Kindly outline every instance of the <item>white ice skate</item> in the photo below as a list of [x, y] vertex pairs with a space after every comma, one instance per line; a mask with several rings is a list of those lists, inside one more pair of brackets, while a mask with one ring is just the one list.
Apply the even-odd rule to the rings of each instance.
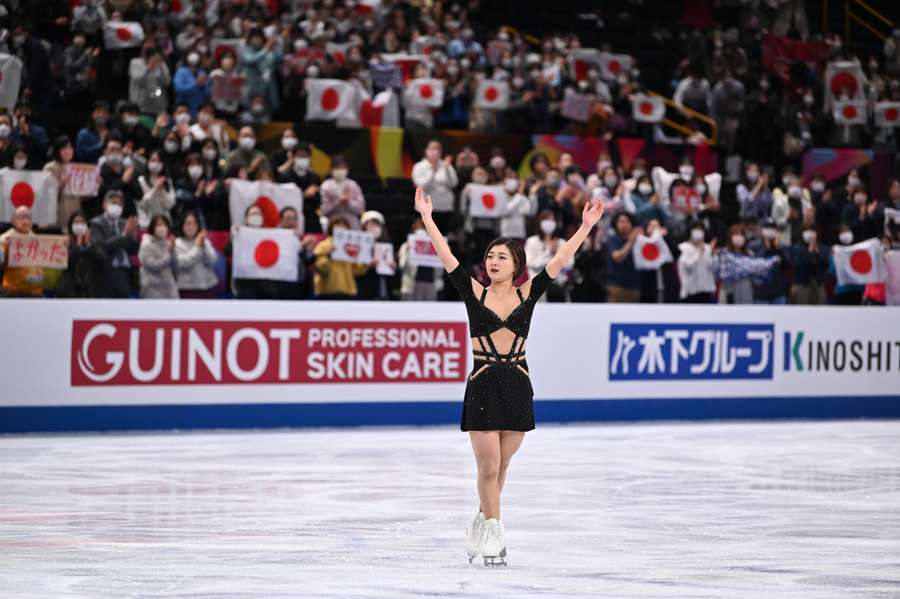
[[479, 510], [467, 527], [466, 532], [466, 551], [469, 557], [469, 563], [472, 563], [475, 557], [479, 555], [481, 551], [482, 530], [484, 525], [485, 519], [483, 512]]
[[482, 531], [481, 555], [483, 556], [485, 566], [504, 566], [508, 565], [506, 561], [507, 549], [506, 545], [505, 532], [502, 522], [494, 518], [490, 518], [485, 521]]

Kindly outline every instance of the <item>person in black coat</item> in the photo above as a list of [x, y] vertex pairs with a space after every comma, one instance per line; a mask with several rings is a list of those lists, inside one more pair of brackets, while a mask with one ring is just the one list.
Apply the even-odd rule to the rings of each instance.
[[106, 265], [106, 255], [100, 245], [91, 244], [91, 236], [86, 213], [78, 209], [70, 215], [67, 226], [68, 238], [68, 265], [61, 278], [57, 290], [57, 296], [63, 298], [96, 298], [101, 296], [101, 277]]

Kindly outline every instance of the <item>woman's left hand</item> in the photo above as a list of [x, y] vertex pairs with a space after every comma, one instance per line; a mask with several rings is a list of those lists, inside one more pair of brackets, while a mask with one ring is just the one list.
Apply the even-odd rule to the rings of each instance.
[[602, 202], [595, 200], [589, 200], [584, 206], [582, 216], [582, 220], [588, 227], [592, 227], [599, 221], [602, 216], [604, 211], [604, 207]]

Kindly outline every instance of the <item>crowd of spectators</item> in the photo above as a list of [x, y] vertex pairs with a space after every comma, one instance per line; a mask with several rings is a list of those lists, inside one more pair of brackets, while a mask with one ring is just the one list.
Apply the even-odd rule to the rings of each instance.
[[[661, 23], [647, 31], [630, 67], [610, 79], [594, 67], [577, 79], [569, 59], [585, 43], [574, 33], [551, 33], [536, 39], [510, 26], [487, 27], [478, 20], [479, 2], [210, 0], [82, 0], [73, 9], [68, 1], [41, 2], [39, 10], [0, 1], [0, 51], [21, 61], [21, 86], [12, 111], [0, 115], [0, 168], [48, 171], [59, 183], [57, 230], [69, 235], [69, 267], [59, 274], [38, 268], [4, 268], [2, 288], [6, 296], [432, 299], [444, 296], [445, 280], [439, 269], [415, 266], [384, 214], [367, 206], [365, 192], [342, 157], [334, 155], [324, 181], [312, 170], [312, 149], [300, 125], [285, 128], [278, 149], [265, 153], [257, 142], [258, 126], [276, 120], [302, 124], [309, 79], [350, 79], [371, 94], [402, 86], [405, 66], [396, 55], [416, 56], [409, 75], [443, 80], [446, 91], [441, 106], [429, 110], [404, 103], [403, 122], [408, 129], [466, 129], [488, 134], [512, 132], [569, 133], [603, 137], [634, 136], [656, 141], [675, 141], [674, 131], [632, 119], [631, 97], [649, 89], [673, 97], [675, 104], [710, 116], [717, 122], [720, 163], [737, 160], [736, 217], [726, 216], [721, 197], [687, 158], [663, 189], [657, 166], [638, 159], [626, 167], [605, 154], [586, 172], [568, 156], [533, 155], [527, 179], [499, 148], [484, 156], [469, 149], [450, 154], [435, 140], [412, 169], [412, 183], [424, 186], [434, 201], [436, 220], [479, 276], [480, 252], [494, 236], [513, 237], [525, 247], [530, 273], [538, 272], [577, 222], [586, 201], [603, 201], [607, 215], [548, 293], [549, 301], [687, 301], [735, 303], [885, 303], [884, 290], [834, 285], [832, 246], [878, 237], [887, 249], [898, 247], [897, 227], [885, 221], [885, 208], [900, 210], [900, 182], [895, 178], [883, 198], [869, 190], [863, 170], [828, 183], [820, 174], [805, 183], [798, 170], [798, 153], [815, 146], [880, 144], [897, 149], [896, 129], [837, 125], [827, 109], [821, 72], [795, 64], [788, 83], [762, 67], [760, 46], [766, 33], [811, 40], [802, 1], [744, 2], [729, 20], [705, 29]], [[230, 243], [216, 250], [208, 233], [264, 226], [261, 208], [250, 206], [241, 222], [232, 222], [228, 197], [233, 179], [295, 183], [304, 196], [304, 213], [283, 209], [278, 226], [296, 231], [301, 239], [297, 282], [229, 278], [223, 288], [217, 262], [234, 251]], [[900, 32], [897, 28], [875, 53], [860, 56], [834, 33], [822, 37], [830, 59], [857, 62], [866, 73], [866, 101], [900, 100]], [[335, 229], [362, 229], [397, 246], [395, 276], [331, 259]], [[511, 199], [501, 218], [471, 216], [471, 184], [501, 184]], [[656, 270], [635, 270], [632, 249], [639, 234], [663, 236], [674, 259]], [[64, 191], [67, 163], [97, 163], [101, 181], [96, 197], [77, 196]], [[509, 82], [509, 107], [503, 111], [480, 107], [472, 98], [484, 78]], [[119, 47], [103, 35], [107, 24], [139, 23], [144, 40], [134, 47]], [[562, 115], [567, 89], [595, 97], [590, 119], [578, 122]], [[0, 242], [4, 254], [9, 235], [34, 235], [29, 208], [19, 206]], [[87, 122], [70, 135], [48, 117], [66, 109], [85, 112]], [[239, 81], [237, 96], [215, 94], [214, 80]], [[681, 121], [699, 132], [686, 141], [705, 144], [702, 126], [685, 113]], [[694, 202], [672, 202], [673, 185], [691, 189]], [[641, 10], [642, 2], [631, 1], [616, 18]]]

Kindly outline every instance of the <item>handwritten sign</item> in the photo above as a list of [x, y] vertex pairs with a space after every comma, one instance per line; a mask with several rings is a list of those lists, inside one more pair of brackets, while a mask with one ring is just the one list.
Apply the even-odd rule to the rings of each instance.
[[394, 252], [393, 245], [389, 242], [376, 242], [374, 245], [374, 253], [378, 261], [376, 268], [377, 274], [391, 276], [395, 274], [394, 257]]
[[442, 268], [442, 263], [433, 245], [429, 236], [426, 234], [412, 234], [408, 236], [407, 241], [409, 252], [409, 259], [410, 263], [416, 266]]
[[67, 179], [65, 184], [64, 191], [69, 194], [80, 196], [96, 196], [99, 189], [100, 179], [99, 170], [96, 164], [78, 163], [70, 163], [65, 166], [64, 175]]
[[232, 104], [240, 101], [244, 82], [244, 76], [224, 75], [216, 75], [211, 78], [211, 97], [214, 102], [226, 104]]
[[8, 238], [9, 244], [7, 249], [8, 263], [10, 267], [40, 267], [66, 269], [68, 264], [67, 237], [62, 235], [33, 235], [29, 236], [12, 236]]
[[334, 231], [334, 248], [332, 255], [332, 260], [351, 262], [362, 264], [370, 264], [373, 258], [374, 244], [374, 236], [368, 232], [346, 229], [339, 229]]

